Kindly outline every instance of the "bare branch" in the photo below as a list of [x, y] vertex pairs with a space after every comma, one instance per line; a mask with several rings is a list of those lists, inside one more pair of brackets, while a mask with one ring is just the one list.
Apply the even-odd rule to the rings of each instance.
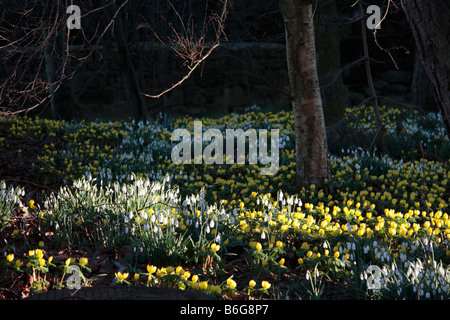
[[[198, 37], [195, 35], [194, 24], [191, 17], [186, 25], [181, 16], [175, 9], [171, 3], [170, 4], [172, 8], [175, 12], [182, 27], [183, 33], [178, 32], [172, 24], [168, 23], [173, 35], [167, 40], [172, 44], [172, 49], [177, 56], [184, 60], [183, 66], [187, 66], [189, 70], [180, 80], [168, 88], [157, 94], [151, 94], [143, 93], [144, 96], [155, 99], [159, 98], [179, 86], [190, 77], [194, 70], [209, 57], [214, 50], [220, 45], [221, 38], [225, 35], [224, 29], [227, 14], [228, 0], [222, 0], [223, 6], [220, 15], [216, 13], [211, 15], [210, 20], [204, 20], [201, 33]], [[208, 45], [206, 42], [207, 31], [210, 23], [214, 24], [215, 38], [212, 44]], [[150, 27], [146, 25], [141, 25], [141, 27]], [[155, 34], [164, 45], [164, 42]], [[208, 47], [210, 48], [204, 53]]]

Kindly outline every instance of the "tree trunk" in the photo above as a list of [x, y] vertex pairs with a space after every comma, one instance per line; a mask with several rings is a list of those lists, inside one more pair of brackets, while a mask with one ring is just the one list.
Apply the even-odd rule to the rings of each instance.
[[284, 18], [286, 38], [287, 62], [295, 124], [296, 148], [296, 180], [297, 188], [314, 184], [318, 186], [322, 185], [326, 179], [330, 180], [330, 172], [328, 162], [328, 151], [324, 118], [316, 64], [314, 29], [312, 14], [312, 6], [310, 1], [290, 0], [280, 0], [279, 3], [281, 12]]
[[418, 54], [427, 76], [434, 90], [435, 98], [447, 132], [447, 135], [450, 139], [450, 94], [449, 90], [450, 68], [450, 51], [447, 46], [450, 42], [450, 21], [448, 17], [448, 12], [450, 12], [450, 4], [448, 0], [435, 0], [431, 1], [423, 0], [402, 0], [402, 5], [411, 28], [415, 39]]

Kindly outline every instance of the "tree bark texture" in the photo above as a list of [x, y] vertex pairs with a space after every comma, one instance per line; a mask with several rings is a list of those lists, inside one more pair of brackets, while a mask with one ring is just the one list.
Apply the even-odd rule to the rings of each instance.
[[450, 42], [450, 22], [448, 14], [450, 11], [450, 2], [447, 0], [435, 0], [431, 1], [423, 0], [402, 0], [402, 5], [411, 28], [415, 39], [418, 54], [427, 76], [433, 88], [438, 108], [442, 117], [447, 133], [447, 135], [450, 139], [450, 94], [449, 90], [450, 72], [450, 51], [448, 46]]
[[328, 161], [328, 151], [324, 118], [317, 71], [314, 32], [314, 26], [312, 14], [312, 6], [310, 1], [288, 0], [280, 0], [279, 5], [284, 19], [286, 38], [287, 62], [293, 110], [295, 122], [296, 150], [296, 179], [297, 187], [305, 186], [309, 187], [312, 183], [319, 187], [326, 180], [330, 180], [330, 173]]

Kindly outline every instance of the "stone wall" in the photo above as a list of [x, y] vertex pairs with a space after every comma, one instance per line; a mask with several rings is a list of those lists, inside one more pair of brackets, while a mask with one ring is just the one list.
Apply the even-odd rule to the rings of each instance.
[[[159, 99], [144, 98], [145, 108], [151, 116], [161, 113], [176, 115], [222, 114], [241, 111], [255, 104], [261, 107], [289, 108], [289, 91], [287, 69], [284, 44], [274, 44], [234, 43], [221, 45], [184, 83]], [[83, 65], [74, 78], [65, 82], [56, 102], [59, 116], [64, 119], [82, 118], [93, 119], [120, 119], [140, 116], [135, 102], [129, 103], [127, 92], [134, 84], [125, 76], [120, 64], [115, 64], [109, 60], [112, 56], [94, 54], [91, 61]], [[150, 45], [141, 46], [141, 53], [144, 57], [136, 70], [144, 85], [140, 90], [153, 94], [160, 92], [169, 87], [183, 77], [188, 71], [167, 47]], [[412, 71], [378, 70], [373, 68], [374, 84], [378, 95], [390, 97], [404, 103], [409, 102]], [[344, 81], [348, 88], [346, 106], [357, 105], [370, 95], [363, 66], [350, 77], [344, 77]], [[352, 82], [359, 83], [355, 87]]]
[[[288, 80], [284, 46], [279, 44], [235, 44], [224, 44], [217, 48], [207, 60], [192, 73], [191, 77], [182, 84], [159, 99], [143, 98], [149, 114], [165, 113], [198, 115], [198, 114], [239, 112], [255, 104], [261, 107], [288, 106]], [[135, 107], [129, 105], [126, 93], [127, 87], [134, 84], [123, 83], [130, 80], [124, 77], [119, 68], [103, 54], [101, 57], [93, 55], [93, 60], [83, 65], [74, 78], [66, 82], [59, 94], [57, 105], [58, 114], [64, 119], [81, 118], [96, 118], [121, 119], [135, 116], [138, 112]], [[145, 86], [140, 90], [153, 94], [160, 92], [169, 87], [183, 77], [189, 70], [181, 65], [180, 60], [166, 47], [145, 45], [140, 48], [144, 58], [136, 69]]]

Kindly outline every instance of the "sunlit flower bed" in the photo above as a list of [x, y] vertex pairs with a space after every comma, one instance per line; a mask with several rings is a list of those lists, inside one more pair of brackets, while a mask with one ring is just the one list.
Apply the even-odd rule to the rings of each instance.
[[[365, 139], [371, 140], [374, 121], [369, 108], [349, 114], [348, 129], [360, 134], [329, 148], [332, 179], [319, 189], [313, 185], [294, 193], [295, 163], [293, 120], [291, 112], [266, 113], [250, 112], [245, 114], [203, 119], [203, 129], [249, 128], [280, 129], [280, 169], [275, 176], [261, 176], [259, 165], [174, 165], [169, 156], [174, 143], [170, 139], [174, 129], [184, 127], [193, 132], [193, 118], [186, 117], [161, 124], [146, 122], [69, 122], [30, 118], [6, 119], [0, 124], [8, 133], [0, 139], [0, 149], [9, 150], [21, 139], [34, 139], [44, 142], [41, 151], [34, 155], [32, 171], [38, 186], [50, 181], [55, 191], [44, 188], [30, 201], [25, 201], [25, 189], [1, 183], [0, 188], [0, 216], [3, 241], [0, 276], [13, 278], [27, 277], [24, 286], [29, 293], [69, 286], [69, 266], [78, 266], [82, 285], [94, 285], [107, 278], [120, 285], [173, 286], [185, 290], [201, 290], [218, 298], [249, 298], [291, 299], [330, 298], [386, 299], [448, 299], [450, 295], [448, 265], [450, 260], [449, 179], [449, 144], [438, 115], [423, 116], [410, 110], [382, 107], [391, 148], [397, 144], [406, 146], [394, 148], [390, 154], [381, 157], [363, 147]], [[111, 247], [118, 253], [108, 258], [109, 268], [100, 268], [96, 253]], [[18, 158], [30, 158], [27, 150], [14, 150]]]

